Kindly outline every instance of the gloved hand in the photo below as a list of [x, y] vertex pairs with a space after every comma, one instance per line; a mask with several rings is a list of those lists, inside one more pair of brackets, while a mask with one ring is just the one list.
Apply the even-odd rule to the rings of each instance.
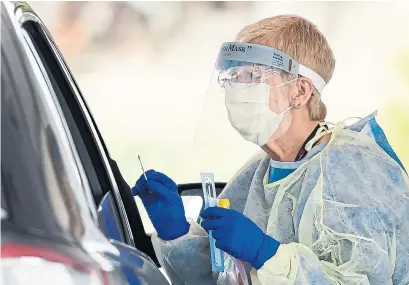
[[146, 180], [143, 174], [137, 181], [136, 184], [132, 189], [133, 195], [140, 197], [146, 209], [150, 219], [158, 234], [159, 238], [166, 241], [176, 239], [186, 234], [189, 230], [190, 225], [186, 220], [184, 207], [180, 196], [177, 191], [177, 186], [175, 182], [165, 175], [159, 172], [155, 172], [154, 170], [150, 170], [145, 173], [148, 180]]
[[242, 214], [234, 210], [217, 207], [210, 207], [203, 211], [201, 215], [206, 221], [202, 222], [202, 227], [206, 230], [213, 230], [213, 236], [216, 240], [216, 247], [236, 258], [242, 260], [249, 262], [257, 270], [263, 266], [265, 262], [275, 255], [279, 246], [279, 242], [267, 235], [253, 222]]

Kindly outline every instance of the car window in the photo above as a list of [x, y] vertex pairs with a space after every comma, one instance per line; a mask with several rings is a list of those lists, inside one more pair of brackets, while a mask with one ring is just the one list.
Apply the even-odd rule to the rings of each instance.
[[6, 193], [11, 218], [21, 226], [45, 231], [50, 238], [53, 234], [61, 235], [61, 230], [68, 237], [77, 241], [91, 237], [100, 241], [104, 241], [101, 234], [95, 230], [95, 207], [91, 209], [84, 194], [89, 191], [88, 182], [79, 163], [78, 156], [58, 104], [55, 98], [54, 90], [49, 83], [49, 77], [39, 56], [25, 30], [12, 19], [12, 26], [5, 27], [2, 21], [2, 36], [1, 85], [2, 89], [1, 104], [1, 126], [2, 145], [1, 149], [2, 163], [2, 194]]
[[[115, 161], [111, 159], [101, 136], [85, 101], [65, 61], [48, 32], [43, 25], [35, 21], [24, 23], [24, 25], [32, 38], [34, 45], [39, 45], [41, 51], [40, 55], [46, 63], [46, 68], [52, 68], [49, 72], [51, 84], [55, 85], [56, 94], [71, 131], [85, 169], [90, 182], [91, 188], [98, 205], [102, 198], [107, 192], [112, 191], [115, 205], [123, 227], [127, 243], [132, 246], [136, 246], [134, 240], [137, 241], [136, 247], [145, 252], [157, 262], [150, 238], [146, 235], [143, 229], [142, 221], [128, 185], [123, 179]], [[103, 190], [99, 194], [94, 192], [98, 187]], [[86, 161], [86, 156], [92, 156], [91, 162]], [[91, 176], [98, 176], [94, 182]], [[51, 46], [52, 52], [49, 51]], [[95, 175], [90, 172], [94, 171]], [[64, 96], [60, 96], [62, 92]], [[75, 130], [77, 126], [79, 130]]]
[[[81, 154], [79, 161], [85, 162], [86, 175], [91, 178], [92, 194], [87, 192], [87, 202], [94, 205], [99, 203], [105, 193], [112, 191], [121, 223], [125, 230], [125, 242], [134, 246], [133, 237], [116, 181], [113, 175], [106, 149], [100, 139], [91, 117], [80, 95], [75, 93], [79, 92], [61, 55], [48, 34], [48, 31], [40, 25], [39, 20], [36, 21], [28, 21], [23, 24], [27, 40], [31, 41], [33, 48], [37, 49], [40, 58], [46, 63], [44, 66], [45, 71], [48, 75], [49, 84], [53, 86], [57, 97], [61, 104], [62, 110], [59, 110], [66, 115], [70, 125], [66, 128], [74, 131], [75, 145], [80, 148]], [[98, 158], [97, 163], [94, 158]]]
[[[42, 229], [48, 229], [51, 235], [58, 233], [58, 227], [64, 232], [71, 232], [75, 238], [79, 238], [84, 232], [84, 225], [80, 214], [84, 209], [81, 203], [82, 198], [75, 194], [80, 187], [82, 182], [78, 178], [78, 171], [76, 167], [59, 118], [49, 92], [45, 85], [43, 76], [30, 50], [26, 51], [32, 58], [31, 65], [34, 74], [39, 84], [32, 89], [32, 94], [16, 92], [15, 83], [23, 79], [13, 72], [9, 62], [10, 58], [2, 57], [2, 101], [1, 105], [2, 125], [1, 131], [2, 141], [2, 191], [6, 192], [11, 202], [10, 217], [17, 222], [22, 215], [29, 219], [30, 215], [24, 215], [24, 211], [31, 212], [26, 208], [21, 212], [19, 204], [27, 200], [31, 201], [33, 208], [41, 208], [41, 212], [37, 213], [38, 221], [26, 226]], [[51, 220], [55, 220], [58, 226], [44, 226], [38, 216], [43, 217], [48, 214]], [[22, 199], [15, 198], [16, 193], [20, 193]], [[47, 199], [38, 204], [39, 197]], [[61, 159], [64, 152], [66, 159]]]
[[[44, 50], [40, 51], [35, 43], [36, 39], [35, 37], [32, 37], [29, 31], [29, 24], [27, 21], [27, 25], [23, 25], [22, 33], [35, 59], [39, 65], [39, 70], [40, 70], [45, 82], [48, 84], [47, 88], [50, 93], [56, 93], [61, 91], [54, 79], [54, 77], [51, 71], [41, 57]], [[81, 196], [85, 198], [83, 201], [85, 202], [93, 218], [96, 219], [96, 206], [94, 202], [91, 198], [91, 192], [89, 187], [81, 187], [73, 190], [78, 191], [82, 191]], [[69, 134], [70, 132], [67, 125], [65, 120], [64, 115], [57, 101], [53, 103], [57, 104], [56, 107], [56, 114], [62, 118], [62, 123], [63, 127], [60, 131], [65, 134]], [[74, 161], [76, 165], [80, 170], [79, 174], [82, 176], [81, 179], [87, 182], [82, 182], [88, 184], [86, 176], [81, 163], [78, 156], [75, 151], [73, 154]], [[71, 137], [67, 136], [71, 147], [74, 147], [73, 142]], [[56, 100], [55, 96], [52, 100]]]

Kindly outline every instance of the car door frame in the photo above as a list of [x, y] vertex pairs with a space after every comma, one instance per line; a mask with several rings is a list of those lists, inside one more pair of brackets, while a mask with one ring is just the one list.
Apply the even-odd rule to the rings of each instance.
[[82, 96], [64, 59], [55, 44], [55, 43], [46, 27], [40, 19], [29, 6], [22, 2], [22, 5], [18, 7], [22, 9], [16, 9], [16, 16], [17, 20], [20, 24], [22, 30], [24, 30], [23, 25], [31, 21], [39, 25], [47, 40], [50, 48], [50, 52], [54, 55], [56, 61], [57, 61], [64, 76], [71, 88], [72, 93], [77, 101], [79, 107], [82, 112], [83, 118], [87, 123], [88, 130], [94, 141], [96, 151], [97, 150], [103, 165], [111, 187], [110, 187], [113, 194], [114, 200], [117, 206], [119, 215], [125, 231], [126, 241], [130, 246], [135, 246], [133, 236], [119, 191], [118, 186], [111, 168], [108, 158], [106, 147], [100, 137], [99, 133], [95, 127], [94, 122], [85, 101]]
[[[74, 115], [81, 116], [84, 123], [81, 123], [82, 131], [87, 132], [87, 135], [92, 138], [92, 141], [88, 140], [87, 151], [92, 149], [93, 153], [89, 155], [93, 161], [99, 161], [110, 182], [110, 187], [122, 225], [126, 238], [126, 243], [148, 254], [158, 266], [159, 264], [154, 251], [150, 237], [145, 234], [142, 221], [134, 199], [130, 191], [129, 187], [123, 179], [115, 162], [111, 158], [89, 108], [64, 58], [55, 43], [47, 28], [36, 14], [32, 10], [27, 8], [21, 16], [23, 21], [31, 20], [39, 24], [41, 30], [44, 34], [55, 60], [60, 67], [61, 71], [69, 86], [74, 100], [70, 101], [77, 106], [70, 106], [81, 110]], [[132, 227], [130, 223], [130, 215], [132, 219]], [[137, 244], [135, 244], [134, 236], [136, 236]], [[127, 205], [123, 204], [125, 198]]]

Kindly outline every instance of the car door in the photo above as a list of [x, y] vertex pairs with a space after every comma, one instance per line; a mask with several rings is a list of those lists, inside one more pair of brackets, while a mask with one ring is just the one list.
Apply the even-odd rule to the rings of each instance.
[[[121, 263], [124, 272], [130, 284], [140, 284], [138, 280], [142, 280], [142, 284], [167, 284], [166, 280], [146, 253], [152, 255], [153, 249], [149, 239], [144, 233], [141, 220], [128, 185], [123, 181], [115, 162], [111, 159], [104, 143], [75, 81], [62, 56], [45, 26], [37, 16], [25, 2], [14, 3], [15, 7], [15, 16], [25, 40], [30, 47], [32, 51], [36, 53], [36, 59], [43, 68], [42, 72], [46, 75], [48, 87], [53, 89], [61, 111], [63, 115], [73, 143], [78, 151], [80, 161], [83, 167], [92, 192], [92, 197], [88, 197], [100, 208], [101, 212], [112, 212], [113, 223], [103, 217], [99, 219], [100, 223], [100, 228], [116, 247], [119, 251], [119, 256], [110, 256]], [[115, 225], [116, 235], [106, 230], [113, 224]], [[122, 196], [130, 198], [131, 203], [123, 202]], [[128, 215], [134, 211], [134, 216]]]
[[90, 188], [64, 120], [55, 97], [54, 89], [48, 83], [49, 77], [36, 50], [32, 48], [30, 39], [26, 38], [25, 29], [20, 26], [21, 14], [19, 3], [1, 2], [1, 9], [1, 137], [1, 174], [2, 212], [1, 228], [1, 269], [2, 283], [15, 285], [32, 283], [45, 284], [58, 280], [58, 284], [88, 284], [92, 282], [102, 284], [128, 284], [118, 262], [118, 251], [96, 228], [96, 208], [90, 197]]

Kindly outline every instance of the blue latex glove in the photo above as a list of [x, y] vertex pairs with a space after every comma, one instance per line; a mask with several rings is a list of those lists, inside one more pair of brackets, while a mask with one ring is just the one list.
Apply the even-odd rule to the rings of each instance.
[[242, 260], [249, 262], [254, 268], [258, 269], [262, 267], [266, 261], [275, 255], [279, 246], [279, 242], [267, 235], [253, 222], [242, 214], [234, 210], [217, 207], [210, 207], [202, 212], [201, 217], [207, 220], [202, 223], [202, 227], [206, 230], [213, 230], [213, 236], [216, 240], [216, 247], [236, 258]]
[[184, 207], [180, 196], [177, 191], [177, 184], [167, 176], [159, 172], [155, 172], [154, 170], [150, 170], [145, 173], [148, 180], [146, 180], [143, 174], [137, 181], [136, 184], [132, 189], [133, 195], [140, 197], [146, 209], [150, 219], [157, 232], [159, 237], [163, 240], [174, 240], [186, 234], [189, 230], [190, 225], [186, 220]]

